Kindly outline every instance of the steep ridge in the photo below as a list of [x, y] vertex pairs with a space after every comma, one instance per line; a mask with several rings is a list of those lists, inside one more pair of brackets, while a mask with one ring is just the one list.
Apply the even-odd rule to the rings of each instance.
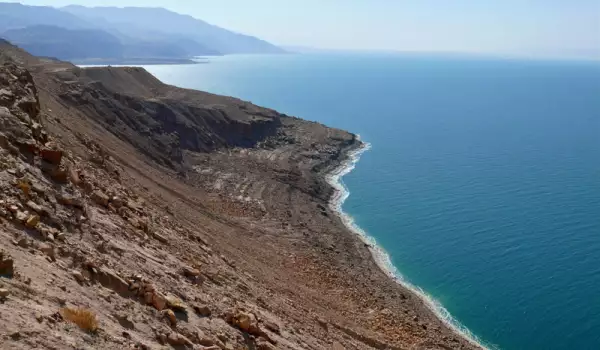
[[182, 165], [184, 151], [207, 152], [219, 148], [242, 147], [253, 147], [258, 142], [276, 133], [277, 128], [281, 125], [280, 116], [272, 111], [262, 112], [241, 101], [169, 87], [161, 83], [142, 68], [108, 68], [71, 69], [63, 71], [58, 74], [62, 84], [59, 96], [67, 105], [98, 117], [95, 121], [121, 138], [133, 144], [141, 151], [163, 165], [176, 168]]
[[[35, 58], [5, 43], [0, 45], [0, 240], [0, 345], [7, 348], [114, 349], [470, 349], [475, 347], [453, 333], [426, 308], [420, 300], [394, 283], [377, 268], [364, 244], [351, 234], [327, 205], [333, 191], [323, 176], [342, 163], [360, 143], [353, 134], [276, 113], [240, 100], [166, 86], [140, 68], [81, 69], [62, 62]], [[98, 324], [73, 317], [81, 310], [94, 314]]]

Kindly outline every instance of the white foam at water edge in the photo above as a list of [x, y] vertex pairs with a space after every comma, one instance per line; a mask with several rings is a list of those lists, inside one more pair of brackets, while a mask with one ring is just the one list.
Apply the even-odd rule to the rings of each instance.
[[341, 179], [354, 169], [362, 154], [371, 149], [371, 144], [363, 141], [363, 146], [353, 151], [348, 154], [348, 160], [332, 172], [326, 178], [327, 182], [336, 190], [330, 202], [330, 208], [336, 212], [347, 227], [359, 236], [361, 240], [367, 244], [375, 261], [382, 271], [395, 281], [418, 296], [431, 311], [443, 322], [454, 331], [471, 343], [484, 349], [489, 349], [496, 348], [486, 345], [464, 326], [459, 322], [445, 309], [441, 303], [430, 296], [422, 289], [408, 282], [393, 264], [389, 255], [382, 247], [378, 246], [376, 240], [367, 234], [363, 229], [356, 225], [353, 218], [342, 210], [342, 205], [351, 194]]

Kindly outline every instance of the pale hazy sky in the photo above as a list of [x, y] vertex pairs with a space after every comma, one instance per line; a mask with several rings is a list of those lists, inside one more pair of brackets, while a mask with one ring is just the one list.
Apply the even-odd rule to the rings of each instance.
[[600, 58], [600, 0], [198, 0], [194, 1], [172, 0], [28, 0], [21, 3], [34, 5], [62, 6], [72, 4], [91, 6], [143, 6], [164, 7], [177, 12], [188, 14], [225, 28], [256, 36], [280, 45], [291, 45], [341, 49], [372, 49], [414, 51], [440, 51], [493, 53], [535, 56], [584, 56]]

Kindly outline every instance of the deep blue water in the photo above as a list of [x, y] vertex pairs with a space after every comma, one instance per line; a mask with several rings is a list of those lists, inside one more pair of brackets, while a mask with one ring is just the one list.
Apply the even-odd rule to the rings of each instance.
[[217, 58], [209, 64], [190, 66], [155, 66], [147, 68], [164, 81], [176, 85], [236, 96], [280, 111], [360, 134], [372, 147], [344, 180], [352, 194], [342, 208], [390, 254], [393, 262], [406, 279], [442, 303], [453, 316], [484, 341], [504, 349], [600, 349], [600, 64], [587, 62], [530, 61], [388, 55], [339, 55], [244, 56]]

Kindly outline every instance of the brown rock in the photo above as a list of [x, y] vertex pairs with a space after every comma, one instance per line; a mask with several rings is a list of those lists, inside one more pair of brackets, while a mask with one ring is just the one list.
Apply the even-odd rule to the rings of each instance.
[[38, 145], [36, 141], [32, 139], [25, 140], [21, 139], [15, 141], [16, 145], [18, 145], [22, 153], [27, 153], [36, 154], [38, 151]]
[[153, 304], [154, 308], [160, 311], [164, 310], [167, 306], [167, 301], [165, 297], [161, 293], [155, 292], [153, 295], [152, 302], [152, 306]]
[[133, 321], [131, 321], [131, 317], [130, 316], [125, 314], [121, 315], [119, 314], [115, 314], [114, 316], [117, 320], [121, 326], [127, 329], [131, 330], [135, 329], [135, 325]]
[[177, 322], [177, 319], [173, 310], [167, 309], [165, 310], [163, 310], [162, 313], [163, 317], [168, 318], [172, 326], [176, 326]]
[[21, 339], [21, 333], [19, 331], [15, 331], [10, 334], [10, 338], [13, 340], [17, 340]]
[[174, 332], [172, 332], [168, 335], [167, 340], [167, 341], [170, 345], [177, 346], [188, 346], [192, 347], [193, 343], [188, 339], [182, 335], [178, 333]]
[[256, 349], [259, 350], [274, 350], [276, 349], [275, 346], [270, 343], [265, 339], [261, 337], [256, 342]]
[[157, 240], [162, 243], [168, 243], [168, 239], [162, 235], [155, 231], [151, 231], [153, 232], [150, 232], [150, 235]]
[[82, 180], [80, 183], [80, 185], [83, 189], [85, 193], [92, 193], [94, 189], [94, 186], [90, 181], [86, 180]]
[[26, 226], [29, 228], [33, 228], [37, 226], [38, 225], [40, 221], [40, 217], [37, 215], [30, 215], [26, 222]]
[[43, 128], [42, 128], [41, 124], [34, 122], [31, 127], [32, 133], [35, 138], [38, 139], [42, 136], [42, 132]]
[[280, 334], [281, 332], [281, 330], [280, 325], [272, 321], [265, 321], [264, 324], [266, 329], [267, 329], [273, 332], [273, 333]]
[[70, 182], [77, 186], [80, 182], [80, 178], [78, 173], [74, 168], [70, 166], [67, 170], [69, 177]]
[[47, 190], [48, 189], [44, 186], [36, 182], [34, 182], [33, 184], [32, 182], [32, 187], [33, 191], [39, 194], [45, 194]]
[[124, 203], [122, 199], [120, 197], [114, 196], [111, 200], [111, 206], [112, 204], [114, 208], [118, 209], [122, 207], [123, 207]]
[[154, 293], [152, 292], [145, 292], [144, 295], [144, 299], [145, 303], [149, 305], [152, 304], [153, 299], [154, 295]]
[[203, 333], [200, 331], [198, 331], [197, 334], [198, 344], [199, 344], [206, 347], [210, 347], [215, 346], [215, 340], [207, 336]]
[[19, 246], [23, 248], [28, 248], [30, 245], [30, 241], [29, 239], [24, 237], [24, 238], [19, 239], [18, 244], [17, 242], [18, 246]]
[[28, 201], [26, 204], [27, 207], [37, 213], [40, 214], [44, 213], [45, 211], [43, 208], [43, 207], [32, 201]]
[[183, 275], [189, 278], [191, 278], [193, 279], [198, 277], [201, 273], [198, 269], [193, 268], [185, 266], [182, 270]]
[[91, 197], [92, 200], [99, 205], [101, 205], [105, 207], [107, 207], [109, 203], [109, 197], [101, 191], [99, 190], [95, 190], [97, 191], [92, 192]]
[[241, 330], [250, 334], [259, 336], [263, 334], [259, 327], [257, 318], [254, 314], [238, 310], [230, 315], [226, 316], [226, 321]]
[[75, 279], [78, 282], [84, 284], [86, 280], [82, 273], [78, 271], [75, 270], [71, 272], [71, 274]]
[[345, 347], [338, 342], [336, 342], [338, 341], [334, 342], [332, 346], [332, 350], [345, 350]]
[[187, 312], [186, 307], [182, 300], [174, 296], [175, 295], [168, 294], [165, 298], [167, 303], [167, 307], [175, 311], [182, 312]]
[[39, 250], [48, 256], [53, 260], [57, 259], [56, 258], [55, 250], [54, 247], [48, 244], [42, 244], [41, 246], [40, 244]]
[[50, 175], [53, 180], [59, 183], [63, 183], [64, 184], [68, 182], [68, 173], [65, 169], [61, 168], [55, 168], [50, 171]]
[[199, 315], [203, 317], [207, 317], [211, 316], [212, 313], [210, 309], [207, 305], [193, 305], [193, 308], [195, 312]]
[[40, 150], [40, 155], [42, 159], [50, 163], [55, 165], [59, 165], [60, 164], [62, 159], [63, 153], [61, 150], [51, 149], [45, 147]]
[[106, 267], [99, 268], [96, 276], [99, 282], [105, 287], [113, 290], [119, 294], [119, 295], [126, 296], [130, 295], [129, 284], [123, 279], [114, 271]]
[[18, 221], [22, 222], [26, 222], [28, 220], [28, 216], [27, 213], [21, 211], [17, 211], [15, 215], [15, 217]]
[[0, 276], [13, 277], [14, 275], [14, 263], [13, 259], [9, 256], [7, 256], [2, 252], [0, 252]]
[[10, 291], [9, 290], [4, 288], [0, 288], [0, 298], [2, 299], [6, 298], [10, 295]]

